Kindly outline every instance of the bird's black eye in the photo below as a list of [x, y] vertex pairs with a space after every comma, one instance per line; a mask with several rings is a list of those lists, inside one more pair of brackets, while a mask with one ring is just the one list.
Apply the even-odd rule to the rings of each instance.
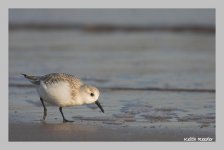
[[93, 98], [94, 94], [93, 93], [90, 94]]

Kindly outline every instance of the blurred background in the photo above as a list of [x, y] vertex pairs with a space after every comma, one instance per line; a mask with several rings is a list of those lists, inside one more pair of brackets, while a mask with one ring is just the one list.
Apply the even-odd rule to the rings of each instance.
[[147, 86], [161, 86], [205, 88], [215, 88], [215, 9], [9, 9], [9, 74], [12, 76], [21, 73], [44, 74], [52, 72], [67, 72], [85, 78], [94, 78], [102, 80], [114, 80], [111, 84], [142, 87]]
[[[32, 103], [38, 100], [35, 90], [26, 88], [30, 86], [28, 82], [20, 76], [20, 72], [35, 75], [42, 75], [54, 72], [65, 72], [78, 76], [86, 82], [94, 85], [100, 88], [102, 92], [101, 99], [106, 111], [107, 118], [117, 118], [109, 122], [109, 124], [118, 123], [127, 125], [124, 118], [128, 118], [130, 122], [136, 122], [128, 125], [135, 125], [152, 126], [148, 121], [171, 128], [174, 124], [180, 127], [214, 127], [215, 121], [215, 9], [9, 9], [9, 100], [10, 120], [12, 121], [19, 116], [28, 115], [33, 115], [23, 113], [15, 115], [14, 111], [19, 109], [23, 112], [23, 106], [29, 106], [33, 110], [37, 109], [34, 113], [43, 110], [38, 107], [34, 107]], [[75, 114], [79, 114], [82, 119], [86, 117], [96, 116], [91, 110], [87, 110], [82, 107], [77, 108]], [[28, 117], [20, 117], [23, 119]], [[104, 121], [108, 124], [108, 120]], [[26, 102], [33, 102], [29, 104]]]

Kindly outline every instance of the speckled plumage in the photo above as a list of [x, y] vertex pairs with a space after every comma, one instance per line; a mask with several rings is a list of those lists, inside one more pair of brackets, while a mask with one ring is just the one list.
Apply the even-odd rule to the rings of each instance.
[[63, 73], [53, 73], [43, 76], [41, 76], [40, 79], [42, 81], [47, 85], [45, 86], [52, 86], [50, 85], [55, 84], [62, 81], [65, 82], [69, 83], [71, 91], [71, 95], [73, 99], [74, 99], [77, 94], [77, 89], [82, 85], [83, 85], [82, 81], [78, 78], [72, 75]]

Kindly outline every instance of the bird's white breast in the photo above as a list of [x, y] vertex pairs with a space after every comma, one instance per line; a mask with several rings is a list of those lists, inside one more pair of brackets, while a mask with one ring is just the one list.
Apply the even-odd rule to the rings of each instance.
[[71, 94], [71, 90], [69, 84], [69, 83], [61, 81], [57, 82], [47, 85], [42, 81], [41, 80], [39, 87], [38, 85], [37, 90], [41, 98], [45, 101], [50, 103], [54, 105], [61, 106], [61, 107], [71, 105], [73, 100], [72, 101]]

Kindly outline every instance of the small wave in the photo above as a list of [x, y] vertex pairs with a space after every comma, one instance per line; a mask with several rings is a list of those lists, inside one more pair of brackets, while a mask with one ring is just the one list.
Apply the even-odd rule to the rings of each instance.
[[110, 88], [105, 88], [103, 89], [116, 90], [127, 90], [132, 91], [130, 90], [138, 91], [136, 90], [143, 91], [154, 91], [169, 92], [202, 92], [211, 93], [215, 93], [215, 89], [195, 89], [191, 88], [193, 89], [183, 88], [167, 88], [151, 87], [136, 88], [128, 87], [108, 87]]
[[158, 25], [152, 26], [153, 25], [145, 26], [122, 25], [102, 24], [90, 24], [92, 25], [86, 24], [55, 24], [47, 23], [49, 24], [43, 23], [33, 23], [15, 24], [10, 23], [9, 25], [9, 29], [10, 31], [17, 30], [63, 30], [79, 30], [87, 32], [115, 32], [119, 31], [126, 32], [138, 32], [157, 31], [167, 31], [178, 32], [183, 31], [200, 32], [204, 32], [215, 33], [215, 27], [211, 26], [203, 26], [191, 25], [165, 26]]
[[[193, 89], [185, 88], [167, 88], [151, 87], [144, 87], [140, 88], [130, 87], [98, 87], [98, 88], [103, 90], [120, 91], [153, 91], [170, 92], [192, 92], [209, 93], [214, 93], [217, 91], [214, 89], [195, 89], [191, 88]], [[9, 84], [9, 87], [28, 88], [34, 88], [35, 86], [31, 84], [11, 84], [13, 83]]]

